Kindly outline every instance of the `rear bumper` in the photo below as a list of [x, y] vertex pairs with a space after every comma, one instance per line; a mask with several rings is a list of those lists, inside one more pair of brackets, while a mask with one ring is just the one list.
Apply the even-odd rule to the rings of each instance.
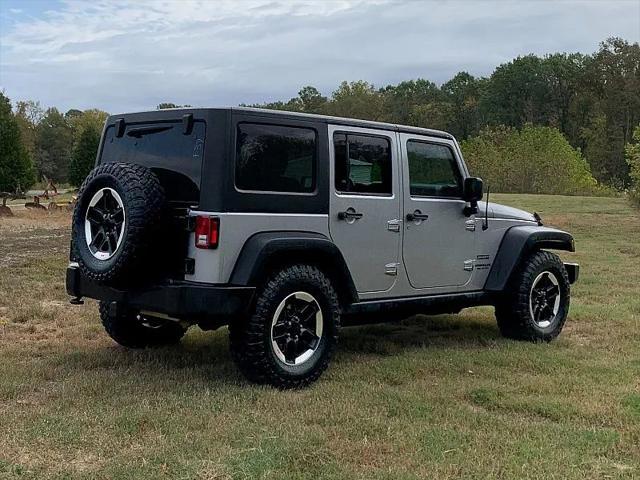
[[573, 284], [577, 282], [579, 275], [579, 264], [575, 263], [564, 263], [565, 268], [568, 274], [570, 284]]
[[173, 281], [136, 290], [122, 290], [97, 284], [83, 276], [79, 268], [71, 264], [66, 270], [66, 289], [68, 294], [76, 298], [86, 297], [115, 304], [118, 308], [125, 307], [162, 314], [181, 319], [192, 319], [196, 320], [244, 314], [250, 307], [255, 291], [254, 287], [222, 285], [213, 285], [181, 281]]

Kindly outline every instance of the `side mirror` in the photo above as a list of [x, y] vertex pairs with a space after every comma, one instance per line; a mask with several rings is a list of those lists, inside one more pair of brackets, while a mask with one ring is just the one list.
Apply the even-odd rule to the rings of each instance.
[[483, 195], [483, 180], [477, 177], [468, 177], [464, 179], [463, 194], [463, 199], [471, 205], [465, 207], [464, 212], [466, 216], [477, 213], [478, 209], [477, 205], [478, 201], [482, 199]]
[[464, 181], [463, 195], [463, 199], [468, 202], [472, 204], [476, 203], [483, 198], [483, 182], [481, 178], [475, 177], [467, 177]]

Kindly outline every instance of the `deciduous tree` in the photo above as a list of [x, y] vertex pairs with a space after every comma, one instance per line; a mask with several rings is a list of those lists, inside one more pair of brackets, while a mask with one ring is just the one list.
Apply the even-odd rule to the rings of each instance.
[[521, 130], [502, 126], [484, 129], [479, 135], [461, 143], [465, 159], [472, 173], [481, 177], [491, 186], [492, 191], [511, 193], [562, 194], [590, 194], [599, 193], [602, 189], [591, 174], [588, 164], [580, 151], [573, 148], [558, 129], [551, 127], [525, 125]]
[[631, 198], [640, 206], [640, 124], [635, 128], [631, 143], [627, 144], [625, 151], [626, 160], [629, 166], [631, 183], [629, 191]]
[[37, 127], [44, 115], [44, 110], [39, 102], [30, 100], [25, 101], [17, 101], [15, 108], [15, 115], [19, 126], [22, 139], [31, 159], [35, 159], [37, 152]]
[[448, 124], [448, 130], [461, 139], [465, 139], [472, 135], [477, 134], [481, 127], [480, 102], [482, 93], [482, 89], [486, 81], [482, 79], [478, 79], [466, 72], [460, 72], [454, 76], [451, 80], [442, 85], [441, 89], [446, 96], [448, 102], [451, 106], [450, 113], [450, 118]]
[[67, 119], [55, 108], [49, 108], [38, 125], [37, 130], [37, 146], [36, 166], [38, 175], [47, 177], [58, 182], [62, 182], [68, 180], [68, 168], [73, 142], [73, 131], [71, 126]]

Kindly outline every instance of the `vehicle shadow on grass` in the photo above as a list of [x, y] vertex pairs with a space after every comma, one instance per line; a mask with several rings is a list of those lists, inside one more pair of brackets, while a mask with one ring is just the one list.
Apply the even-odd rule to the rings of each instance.
[[65, 369], [84, 372], [88, 374], [104, 372], [124, 372], [128, 375], [139, 378], [145, 384], [163, 383], [170, 379], [172, 383], [178, 383], [184, 386], [213, 381], [217, 384], [239, 384], [244, 382], [230, 356], [226, 328], [215, 332], [203, 332], [195, 328], [187, 334], [180, 344], [162, 347], [133, 350], [118, 345], [108, 338], [94, 349], [81, 349], [62, 354], [59, 358], [59, 364]]
[[[229, 351], [227, 328], [222, 328], [215, 332], [203, 332], [196, 328], [189, 332], [181, 344], [162, 348], [138, 350], [129, 350], [111, 343], [94, 349], [76, 351], [63, 354], [59, 361], [66, 369], [88, 372], [122, 371], [144, 380], [145, 384], [177, 382], [185, 386], [213, 382], [219, 385], [239, 386], [247, 384], [232, 360]], [[415, 316], [390, 322], [346, 327], [342, 329], [338, 346], [338, 353], [348, 355], [359, 354], [387, 356], [398, 355], [418, 349], [427, 348], [440, 349], [444, 348], [465, 349], [483, 348], [496, 344], [500, 337], [495, 323], [488, 321], [485, 315], [471, 314], [460, 315]]]
[[340, 352], [351, 353], [386, 355], [396, 354], [418, 348], [452, 348], [465, 349], [481, 347], [494, 344], [501, 338], [495, 323], [477, 315], [462, 315], [442, 315], [434, 316], [418, 315], [385, 323], [349, 327], [343, 328], [338, 348]]

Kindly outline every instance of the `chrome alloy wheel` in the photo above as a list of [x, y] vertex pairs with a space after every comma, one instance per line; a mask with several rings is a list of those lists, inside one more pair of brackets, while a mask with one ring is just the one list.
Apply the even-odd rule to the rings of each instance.
[[95, 193], [90, 202], [85, 213], [85, 221], [84, 226], [86, 243], [92, 255], [99, 260], [107, 260], [111, 258], [121, 245], [125, 229], [126, 219], [123, 201], [117, 192], [111, 188], [102, 188]]
[[271, 341], [274, 352], [280, 361], [290, 366], [300, 365], [309, 359], [319, 347], [323, 332], [323, 318], [322, 311], [318, 302], [311, 294], [302, 291], [298, 291], [289, 295], [280, 302], [273, 316], [271, 331]]
[[561, 297], [560, 287], [557, 277], [552, 273], [548, 271], [544, 271], [537, 276], [533, 282], [529, 297], [530, 313], [535, 324], [541, 328], [545, 328], [552, 324], [556, 318], [560, 307]]

